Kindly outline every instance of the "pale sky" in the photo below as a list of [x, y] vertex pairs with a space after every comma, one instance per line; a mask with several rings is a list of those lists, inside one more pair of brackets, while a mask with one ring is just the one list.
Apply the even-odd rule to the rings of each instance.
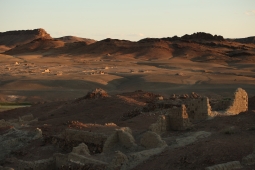
[[195, 32], [205, 32], [224, 36], [226, 38], [238, 38], [251, 36], [255, 36], [255, 0], [39, 0], [0, 0], [0, 32], [12, 30], [22, 30], [39, 28], [43, 28], [53, 37], [58, 37], [70, 35], [75, 36], [100, 40], [107, 38], [112, 38], [132, 40], [136, 41], [143, 38], [152, 37], [160, 38], [163, 37], [181, 36], [185, 34], [191, 34]]

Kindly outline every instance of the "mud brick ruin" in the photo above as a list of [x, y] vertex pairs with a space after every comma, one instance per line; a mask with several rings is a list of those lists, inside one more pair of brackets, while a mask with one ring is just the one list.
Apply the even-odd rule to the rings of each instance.
[[[220, 115], [226, 116], [231, 115], [235, 115], [248, 110], [248, 96], [244, 89], [238, 88], [230, 99], [221, 101], [215, 104], [211, 108], [209, 99], [206, 97], [201, 97], [192, 93], [191, 98], [187, 95], [183, 95], [179, 98], [162, 99], [155, 103], [153, 110], [146, 108], [146, 112], [137, 114], [153, 114], [159, 110], [162, 112], [147, 129], [146, 131], [135, 136], [129, 127], [119, 127], [113, 123], [103, 125], [87, 124], [89, 126], [99, 127], [102, 129], [108, 128], [107, 133], [98, 131], [91, 132], [82, 130], [66, 129], [59, 135], [43, 137], [41, 130], [37, 128], [33, 133], [22, 130], [19, 130], [20, 127], [38, 121], [32, 114], [23, 116], [13, 120], [0, 120], [0, 127], [14, 126], [16, 128], [1, 136], [0, 140], [4, 145], [4, 152], [0, 153], [0, 159], [2, 159], [11, 152], [13, 148], [19, 148], [26, 145], [29, 142], [36, 139], [42, 139], [47, 143], [51, 143], [56, 147], [65, 150], [68, 154], [56, 153], [51, 157], [47, 159], [32, 161], [18, 160], [18, 164], [19, 169], [65, 169], [69, 167], [73, 169], [85, 168], [104, 169], [131, 169], [148, 159], [153, 155], [161, 153], [168, 145], [161, 136], [164, 132], [183, 130], [190, 128], [193, 123], [198, 123], [202, 121], [206, 121], [208, 118]], [[206, 168], [209, 169], [214, 169], [218, 167], [226, 167], [234, 164], [239, 166], [239, 162], [229, 163]], [[250, 155], [243, 159], [247, 164], [255, 162], [254, 155]], [[176, 147], [185, 145], [186, 139], [182, 138], [177, 141]], [[16, 140], [11, 142], [16, 147], [9, 147], [8, 143], [13, 139], [8, 138], [11, 134]], [[196, 140], [196, 136], [202, 136], [196, 134], [192, 136], [192, 140]], [[26, 141], [22, 143], [18, 142], [20, 138]], [[102, 95], [99, 97], [104, 97], [108, 95]], [[211, 135], [208, 132], [205, 136]]]
[[[171, 107], [167, 108], [164, 115], [160, 115], [155, 123], [150, 126], [150, 130], [160, 134], [166, 131], [173, 130], [184, 130], [190, 127], [192, 123], [196, 123], [207, 120], [209, 117], [213, 117], [217, 115], [234, 115], [248, 110], [248, 96], [244, 89], [238, 88], [235, 92], [233, 96], [226, 103], [225, 100], [217, 102], [217, 108], [221, 108], [222, 110], [213, 111], [210, 103], [209, 98], [205, 97], [195, 97], [197, 98], [191, 97], [189, 99], [188, 95], [180, 95], [181, 100], [175, 97], [174, 100], [166, 100], [164, 104], [161, 103], [159, 104], [160, 108], [165, 108], [162, 105]], [[190, 96], [194, 96], [193, 92]], [[182, 103], [179, 105], [175, 103]], [[178, 100], [178, 102], [175, 101]]]
[[209, 103], [209, 99], [206, 97], [201, 97], [203, 98], [193, 99], [187, 103], [187, 110], [189, 119], [193, 122], [198, 122], [207, 119], [210, 114], [211, 116], [211, 107]]

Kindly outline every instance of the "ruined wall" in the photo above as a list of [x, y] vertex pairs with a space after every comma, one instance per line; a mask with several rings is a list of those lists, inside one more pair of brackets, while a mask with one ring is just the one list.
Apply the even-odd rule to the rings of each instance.
[[225, 110], [229, 107], [231, 103], [231, 99], [229, 98], [223, 98], [222, 100], [214, 101], [211, 103], [212, 110], [215, 111], [221, 111]]
[[113, 134], [109, 136], [104, 144], [103, 148], [103, 152], [108, 152], [112, 150], [113, 148], [118, 146], [119, 145], [125, 148], [126, 149], [133, 149], [138, 145], [136, 145], [134, 137], [133, 137], [131, 129], [128, 127], [122, 127], [124, 128], [116, 129], [116, 130]]
[[20, 160], [18, 165], [18, 169], [21, 170], [33, 169], [38, 170], [55, 169], [56, 165], [56, 162], [54, 158], [48, 158], [50, 159], [46, 159], [35, 161], [26, 161]]
[[35, 139], [37, 139], [41, 137], [43, 137], [39, 134], [41, 130], [39, 129], [32, 131], [19, 130], [14, 128], [12, 128], [8, 130], [7, 133], [0, 135], [0, 163], [5, 159], [7, 155], [8, 155], [12, 152], [20, 149], [27, 146], [29, 142], [30, 142]]
[[165, 141], [160, 138], [162, 137], [154, 132], [149, 131], [144, 134], [143, 135], [140, 141], [140, 144], [146, 148], [147, 149], [162, 147], [167, 145]]
[[27, 115], [25, 115], [20, 117], [17, 119], [11, 119], [7, 121], [3, 119], [0, 120], [0, 127], [5, 127], [12, 126], [16, 128], [20, 128], [22, 126], [27, 126], [32, 123], [37, 122], [38, 122], [38, 118], [33, 118], [35, 117], [31, 114]]
[[209, 103], [209, 99], [207, 97], [203, 97], [203, 98], [194, 99], [190, 100], [187, 104], [187, 110], [188, 116], [191, 121], [195, 123], [204, 120], [206, 120], [209, 115], [211, 115], [211, 107]]
[[151, 127], [150, 125], [149, 130], [151, 130], [151, 131], [159, 134], [166, 131], [166, 116], [164, 115], [160, 115], [158, 118], [158, 119], [155, 123], [151, 124]]
[[63, 138], [68, 141], [77, 141], [87, 143], [91, 143], [98, 144], [98, 145], [102, 144], [106, 141], [107, 137], [107, 135], [99, 133], [95, 133], [86, 131], [70, 129], [66, 129], [64, 132], [60, 137]]
[[169, 108], [167, 111], [166, 115], [160, 115], [156, 123], [153, 123], [149, 128], [149, 130], [159, 134], [169, 130], [182, 130], [186, 129], [191, 125], [190, 123], [188, 114], [187, 114], [185, 105], [181, 105], [181, 107], [177, 107]]
[[235, 115], [241, 113], [239, 112], [244, 112], [248, 110], [248, 96], [246, 92], [246, 91], [241, 88], [238, 88], [235, 92], [231, 100], [230, 106], [227, 108], [226, 112], [229, 114]]
[[187, 129], [190, 125], [189, 117], [186, 111], [186, 109], [185, 105], [180, 106], [182, 107], [171, 108], [166, 116], [166, 130], [183, 130]]
[[220, 164], [205, 168], [205, 170], [228, 170], [237, 169], [241, 169], [242, 167], [239, 161], [235, 161], [231, 162]]

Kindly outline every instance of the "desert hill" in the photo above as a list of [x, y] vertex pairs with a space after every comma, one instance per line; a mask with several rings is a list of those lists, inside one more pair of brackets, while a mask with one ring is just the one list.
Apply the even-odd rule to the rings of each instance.
[[41, 28], [37, 29], [31, 30], [20, 30], [14, 31], [0, 32], [0, 45], [3, 45], [9, 47], [14, 47], [18, 45], [21, 45], [26, 44], [36, 39], [41, 38], [47, 39], [52, 37], [43, 29]]
[[243, 38], [233, 39], [233, 41], [243, 43], [255, 43], [255, 36], [250, 36], [252, 37]]
[[91, 44], [96, 42], [96, 40], [85, 38], [78, 37], [74, 36], [63, 36], [65, 37], [56, 38], [54, 39], [64, 41], [66, 43], [81, 42], [86, 42], [87, 44]]
[[[175, 37], [161, 38], [146, 38], [136, 42], [126, 40], [110, 39], [110, 38], [99, 41], [83, 38], [71, 36], [67, 36], [54, 39], [47, 37], [37, 39], [25, 44], [23, 44], [6, 51], [5, 54], [16, 55], [24, 53], [43, 54], [48, 56], [63, 55], [70, 55], [77, 56], [92, 55], [105, 57], [109, 59], [114, 59], [124, 55], [130, 58], [138, 58], [147, 60], [158, 59], [165, 59], [175, 57], [180, 57], [188, 59], [198, 62], [218, 62], [222, 63], [237, 62], [255, 62], [255, 53], [254, 49], [255, 45], [251, 43], [247, 44], [247, 42], [251, 42], [255, 39], [252, 37], [235, 40], [225, 39], [221, 36], [217, 35], [212, 35], [208, 33], [199, 32], [189, 35], [185, 35], [181, 37], [173, 36]], [[46, 32], [45, 35], [49, 35]], [[29, 39], [25, 40], [29, 41]]]
[[65, 43], [63, 41], [57, 40], [50, 38], [47, 39], [43, 38], [38, 38], [26, 44], [16, 46], [15, 48], [9, 50], [8, 53], [9, 54], [25, 53], [30, 52], [30, 53], [35, 51], [37, 52], [41, 52], [43, 49], [43, 51], [51, 49], [63, 47]]

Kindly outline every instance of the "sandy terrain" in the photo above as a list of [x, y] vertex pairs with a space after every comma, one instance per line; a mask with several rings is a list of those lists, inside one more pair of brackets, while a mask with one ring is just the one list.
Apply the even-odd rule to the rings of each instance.
[[254, 91], [255, 79], [255, 64], [251, 63], [236, 63], [224, 64], [210, 63], [194, 62], [184, 58], [172, 58], [165, 60], [156, 60], [150, 61], [138, 59], [134, 59], [123, 56], [118, 60], [109, 60], [102, 57], [75, 57], [63, 56], [45, 57], [41, 55], [9, 55], [1, 54], [0, 59], [0, 66], [1, 82], [0, 86], [1, 94], [7, 99], [9, 95], [14, 95], [21, 96], [16, 99], [27, 97], [27, 101], [34, 102], [41, 100], [53, 101], [65, 99], [71, 99], [80, 97], [95, 87], [99, 87], [104, 89], [111, 93], [123, 92], [128, 91], [133, 91], [141, 89], [162, 94], [167, 96], [173, 93], [188, 93], [194, 91], [205, 94], [215, 93], [219, 93], [223, 95], [233, 91], [238, 87], [244, 88], [251, 96], [255, 95]]
[[[221, 36], [214, 36], [204, 33], [197, 33], [180, 37], [153, 39], [144, 39], [137, 42], [122, 40], [106, 39], [101, 41], [71, 36], [53, 38], [43, 29], [28, 31], [19, 31], [23, 34], [17, 39], [18, 32], [12, 31], [0, 34], [0, 131], [0, 166], [9, 167], [16, 169], [36, 169], [36, 165], [43, 169], [116, 169], [133, 169], [203, 169], [215, 165], [239, 160], [243, 165], [238, 169], [254, 169], [255, 161], [255, 154], [253, 150], [255, 138], [254, 132], [255, 86], [255, 46], [253, 37], [235, 40], [225, 39]], [[152, 125], [161, 121], [160, 116], [168, 116], [181, 108], [182, 112], [175, 115], [182, 116], [181, 120], [185, 121], [188, 128], [182, 129], [166, 129], [161, 132], [153, 131]], [[237, 101], [235, 108], [239, 109], [246, 108], [233, 115], [229, 113], [227, 108], [220, 110], [233, 101]], [[199, 121], [186, 121], [192, 119], [192, 115], [197, 114], [201, 108], [207, 110], [206, 117]], [[235, 90], [240, 87], [246, 92], [238, 95], [238, 100], [233, 99]], [[180, 121], [179, 117], [164, 118], [173, 123]], [[199, 106], [193, 110], [189, 110], [197, 102]], [[204, 101], [208, 101], [206, 106], [199, 107]], [[96, 92], [90, 92], [97, 87]]]

